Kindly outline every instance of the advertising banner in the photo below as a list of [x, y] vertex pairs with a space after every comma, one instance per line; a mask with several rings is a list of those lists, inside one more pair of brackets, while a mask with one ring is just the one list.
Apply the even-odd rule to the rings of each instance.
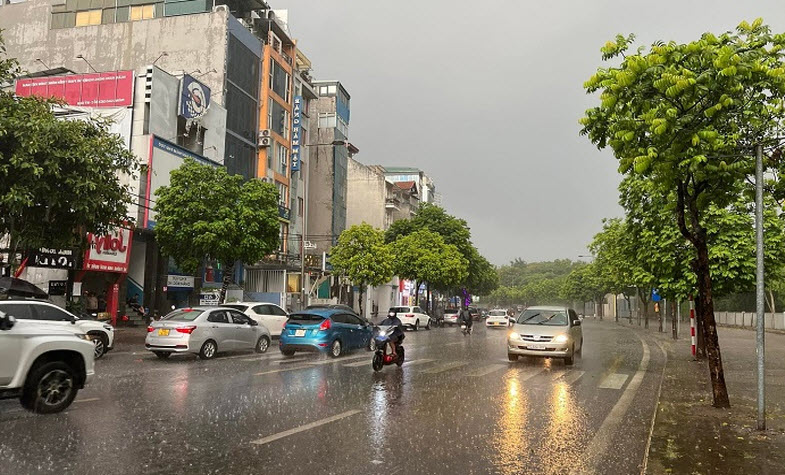
[[133, 91], [134, 75], [132, 70], [99, 73], [64, 75], [22, 79], [17, 80], [15, 91], [17, 95], [22, 97], [35, 96], [46, 98], [56, 98], [64, 100], [68, 105], [88, 107], [128, 107], [133, 105]]
[[302, 96], [295, 96], [293, 106], [292, 121], [292, 138], [291, 161], [291, 168], [292, 172], [299, 171], [301, 167], [300, 152], [301, 140]]
[[29, 265], [37, 267], [64, 269], [75, 269], [76, 255], [73, 249], [55, 249], [41, 248], [35, 251], [31, 251], [28, 256], [29, 260]]
[[95, 235], [88, 232], [88, 240], [89, 246], [85, 254], [83, 270], [127, 273], [130, 259], [132, 233], [131, 229], [121, 228], [117, 228], [104, 235]]
[[210, 105], [210, 89], [206, 86], [191, 76], [187, 74], [181, 79], [180, 93], [179, 115], [186, 119], [198, 119], [205, 115]]

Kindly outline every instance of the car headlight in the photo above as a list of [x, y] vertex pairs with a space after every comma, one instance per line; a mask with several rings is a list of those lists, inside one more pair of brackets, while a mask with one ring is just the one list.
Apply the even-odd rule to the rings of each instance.
[[509, 339], [520, 339], [520, 335], [518, 333], [514, 332], [510, 332], [509, 335]]
[[82, 339], [82, 340], [91, 341], [91, 337], [89, 335], [85, 334], [77, 334], [79, 333], [75, 334], [76, 337]]
[[557, 335], [557, 336], [553, 338], [553, 342], [556, 343], [566, 343], [569, 341], [569, 337], [565, 334], [560, 334], [562, 335]]

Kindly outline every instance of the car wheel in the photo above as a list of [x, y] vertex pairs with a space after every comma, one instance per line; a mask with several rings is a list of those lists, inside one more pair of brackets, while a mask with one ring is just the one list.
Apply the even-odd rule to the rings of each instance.
[[266, 353], [269, 348], [270, 342], [270, 341], [269, 337], [263, 335], [259, 339], [256, 344], [255, 348], [255, 352], [260, 353]]
[[508, 360], [512, 362], [514, 362], [518, 361], [519, 357], [519, 355], [513, 354], [508, 353]]
[[25, 383], [20, 401], [23, 407], [33, 412], [44, 414], [60, 412], [68, 407], [74, 399], [78, 391], [76, 383], [77, 375], [71, 366], [61, 361], [53, 361], [35, 367], [30, 373]]
[[166, 359], [170, 357], [171, 356], [171, 352], [154, 351], [153, 353], [160, 359]]
[[287, 349], [280, 349], [281, 353], [286, 357], [291, 357], [295, 355], [295, 350]]
[[216, 343], [212, 340], [207, 340], [202, 346], [198, 356], [202, 359], [207, 360], [214, 358], [217, 352], [217, 347]]
[[414, 324], [413, 329], [414, 331], [418, 331], [419, 327], [419, 319], [417, 319]]
[[94, 344], [94, 359], [98, 360], [106, 354], [108, 346], [108, 340], [106, 336], [99, 333], [95, 332], [89, 334]]
[[573, 365], [574, 363], [574, 355], [575, 353], [574, 344], [569, 355], [564, 358], [565, 365]]
[[330, 350], [330, 355], [335, 358], [341, 356], [343, 350], [342, 347], [340, 340], [335, 340], [332, 344]]

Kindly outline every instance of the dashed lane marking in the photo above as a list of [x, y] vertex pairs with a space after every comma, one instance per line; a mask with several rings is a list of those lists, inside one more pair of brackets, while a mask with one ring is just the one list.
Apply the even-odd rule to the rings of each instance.
[[100, 400], [100, 398], [87, 398], [83, 399], [79, 399], [72, 402], [76, 403], [81, 403], [92, 402]]
[[615, 389], [617, 390], [622, 388], [628, 378], [628, 374], [618, 373], [612, 373], [605, 377], [603, 381], [600, 383], [599, 388], [604, 389]]
[[481, 377], [510, 367], [506, 364], [492, 364], [490, 365], [486, 365], [466, 373], [466, 376], [475, 377]]
[[562, 377], [560, 381], [568, 385], [570, 385], [574, 383], [586, 373], [583, 371], [571, 371], [566, 373]]
[[518, 372], [517, 378], [522, 381], [526, 381], [538, 375], [543, 372], [544, 372], [544, 368], [538, 367], [533, 367], [531, 368], [523, 368], [519, 369], [519, 374]]
[[308, 360], [310, 358], [305, 357], [301, 357], [299, 358], [291, 358], [283, 359], [279, 361], [276, 361], [277, 364], [282, 365], [288, 364], [291, 363], [300, 362]]
[[418, 359], [416, 360], [412, 360], [404, 362], [402, 366], [406, 367], [418, 365], [427, 363], [435, 361], [434, 359]]
[[350, 367], [350, 368], [366, 366], [370, 367], [371, 365], [371, 360], [366, 360], [368, 361], [361, 361], [345, 364], [342, 366], [346, 367]]
[[278, 373], [297, 370], [309, 368], [313, 368], [313, 366], [305, 364], [306, 365], [297, 365], [289, 367], [286, 367], [274, 370], [269, 370], [253, 374], [256, 376]]
[[369, 363], [372, 357], [371, 355], [356, 355], [358, 356], [346, 357], [342, 357], [330, 359], [315, 361], [307, 363], [314, 366], [330, 364], [334, 364], [360, 359], [366, 359]]
[[360, 410], [352, 410], [306, 424], [299, 427], [268, 436], [251, 442], [252, 444], [259, 445], [264, 445], [289, 436], [325, 425], [360, 413]]

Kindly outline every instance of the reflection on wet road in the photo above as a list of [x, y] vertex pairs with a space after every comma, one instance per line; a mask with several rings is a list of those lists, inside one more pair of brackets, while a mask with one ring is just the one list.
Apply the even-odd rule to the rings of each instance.
[[[356, 352], [335, 360], [302, 354], [288, 360], [273, 350], [267, 355], [228, 355], [204, 362], [187, 356], [161, 361], [132, 347], [97, 362], [97, 377], [65, 414], [39, 417], [22, 411], [15, 401], [0, 401], [0, 465], [2, 473], [276, 473], [448, 473], [581, 473], [583, 469], [603, 473], [639, 473], [644, 453], [663, 358], [653, 351], [648, 366], [641, 371], [645, 342], [631, 330], [611, 322], [584, 322], [586, 349], [571, 367], [558, 360], [523, 359], [514, 363], [506, 361], [505, 331], [479, 328], [470, 337], [450, 328], [406, 333], [407, 363], [401, 368], [390, 366], [375, 374], [371, 368], [371, 352]], [[587, 448], [602, 447], [602, 454], [587, 463]], [[623, 425], [608, 424], [609, 414], [623, 414]], [[595, 440], [596, 432], [613, 428], [600, 444]]]

